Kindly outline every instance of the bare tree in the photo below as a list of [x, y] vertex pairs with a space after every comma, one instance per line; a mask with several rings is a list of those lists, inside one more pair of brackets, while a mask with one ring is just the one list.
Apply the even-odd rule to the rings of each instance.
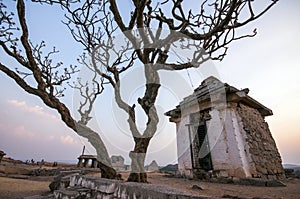
[[[158, 70], [180, 70], [193, 67], [199, 67], [208, 57], [214, 60], [222, 60], [226, 54], [229, 43], [242, 38], [256, 36], [256, 30], [247, 35], [237, 35], [235, 30], [259, 18], [277, 2], [272, 0], [262, 11], [254, 12], [255, 1], [249, 0], [207, 0], [200, 3], [196, 9], [186, 9], [188, 1], [178, 0], [155, 1], [147, 0], [132, 0], [134, 7], [130, 12], [121, 10], [115, 0], [99, 1], [91, 0], [81, 4], [76, 1], [51, 1], [47, 3], [59, 3], [68, 12], [66, 24], [69, 28], [75, 40], [83, 44], [92, 57], [94, 70], [109, 82], [114, 89], [116, 102], [128, 115], [128, 121], [135, 144], [134, 150], [130, 152], [132, 171], [128, 179], [129, 181], [146, 182], [147, 178], [144, 168], [144, 162], [149, 143], [155, 133], [158, 121], [155, 103], [160, 86]], [[134, 65], [137, 60], [143, 65], [146, 79], [144, 96], [137, 101], [144, 111], [148, 119], [144, 132], [139, 132], [136, 125], [135, 110], [136, 104], [130, 105], [122, 99], [120, 91], [121, 84], [119, 75]], [[181, 42], [183, 38], [189, 38], [189, 42], [185, 42], [182, 46], [187, 48], [198, 46], [190, 58], [175, 62], [169, 56], [171, 45]], [[120, 49], [116, 51], [116, 45], [112, 42], [114, 34], [119, 31], [123, 32], [128, 40]], [[167, 29], [170, 34], [161, 39], [161, 29]], [[130, 19], [126, 24], [123, 17], [130, 14]], [[129, 57], [126, 51], [132, 52]], [[154, 27], [158, 31], [151, 31]], [[112, 59], [112, 53], [116, 54]]]
[[[135, 142], [134, 149], [130, 152], [132, 171], [127, 181], [147, 182], [147, 176], [144, 170], [144, 162], [149, 144], [156, 131], [158, 120], [155, 104], [160, 86], [159, 70], [180, 70], [200, 66], [206, 59], [222, 60], [226, 54], [230, 43], [245, 37], [252, 37], [256, 35], [256, 30], [246, 35], [237, 35], [236, 30], [259, 18], [278, 2], [274, 0], [269, 2], [264, 9], [258, 11], [255, 7], [257, 1], [249, 0], [207, 0], [197, 3], [190, 9], [188, 5], [192, 1], [176, 0], [155, 1], [151, 0], [132, 0], [133, 9], [129, 11], [122, 10], [115, 0], [90, 0], [82, 2], [78, 0], [36, 0], [50, 4], [57, 3], [66, 11], [67, 20], [65, 23], [70, 30], [74, 39], [83, 45], [88, 54], [92, 57], [92, 69], [113, 87], [116, 101], [119, 107], [128, 114], [128, 123]], [[138, 98], [136, 104], [131, 105], [123, 100], [120, 92], [121, 86], [120, 75], [129, 69], [138, 65], [138, 63], [144, 67], [144, 75], [146, 79], [144, 96]], [[175, 61], [170, 57], [170, 49], [176, 44], [186, 48], [195, 47], [195, 51], [188, 58]], [[147, 117], [146, 129], [142, 133], [137, 129], [135, 108], [139, 104]], [[123, 33], [127, 40], [119, 49], [113, 41], [116, 33]], [[161, 35], [164, 28], [169, 34], [165, 36]], [[125, 21], [126, 16], [129, 16], [129, 20]]]
[[57, 63], [53, 63], [52, 55], [60, 52], [56, 48], [42, 56], [42, 53], [46, 45], [44, 41], [36, 45], [30, 42], [29, 37], [29, 32], [25, 17], [25, 5], [23, 0], [17, 1], [17, 16], [20, 30], [14, 20], [14, 13], [6, 11], [6, 7], [2, 1], [0, 1], [0, 45], [7, 56], [17, 63], [10, 65], [0, 62], [0, 70], [16, 82], [16, 84], [29, 93], [38, 97], [43, 101], [45, 105], [58, 111], [64, 123], [78, 134], [88, 139], [91, 144], [96, 148], [97, 153], [97, 157], [100, 162], [100, 169], [104, 178], [116, 178], [116, 172], [111, 166], [109, 155], [103, 142], [99, 135], [87, 126], [90, 117], [91, 109], [95, 100], [94, 98], [103, 91], [102, 82], [94, 82], [95, 87], [89, 92], [87, 84], [76, 87], [82, 92], [85, 87], [85, 92], [80, 93], [84, 100], [81, 104], [78, 110], [82, 118], [78, 122], [73, 118], [68, 108], [59, 98], [63, 96], [65, 88], [62, 86], [66, 81], [70, 80], [72, 75], [79, 71], [76, 66], [64, 67], [62, 62]]

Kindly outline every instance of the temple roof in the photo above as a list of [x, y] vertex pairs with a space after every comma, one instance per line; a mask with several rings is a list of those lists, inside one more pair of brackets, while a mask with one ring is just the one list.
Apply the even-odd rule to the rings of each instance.
[[200, 106], [206, 102], [210, 106], [209, 108], [218, 104], [226, 104], [230, 102], [242, 103], [248, 106], [258, 110], [262, 116], [266, 116], [273, 115], [272, 110], [271, 110], [260, 103], [248, 95], [249, 91], [248, 88], [240, 90], [226, 83], [221, 82], [220, 80], [212, 76], [204, 80], [198, 88], [196, 88], [192, 94], [184, 98], [176, 107], [176, 108], [165, 113], [166, 116], [174, 117], [176, 118], [180, 117], [182, 107], [186, 108], [195, 104], [196, 102]]

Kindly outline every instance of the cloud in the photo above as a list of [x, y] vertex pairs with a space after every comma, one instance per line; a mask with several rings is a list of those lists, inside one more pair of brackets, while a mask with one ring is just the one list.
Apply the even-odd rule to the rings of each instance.
[[53, 135], [51, 135], [46, 138], [50, 141], [51, 141], [56, 139], [57, 138]]
[[23, 126], [18, 126], [13, 129], [13, 133], [17, 136], [19, 137], [30, 138], [34, 137], [34, 134], [28, 130], [22, 125]]
[[68, 135], [66, 136], [60, 136], [60, 141], [64, 144], [77, 144], [77, 141], [74, 140], [74, 138]]
[[25, 101], [20, 101], [13, 99], [9, 100], [7, 100], [7, 103], [15, 107], [19, 108], [23, 111], [28, 113], [32, 113], [37, 115], [40, 116], [44, 117], [49, 118], [55, 121], [60, 121], [58, 117], [55, 115], [45, 112], [45, 109], [44, 111], [43, 107], [37, 105], [33, 106], [29, 106]]

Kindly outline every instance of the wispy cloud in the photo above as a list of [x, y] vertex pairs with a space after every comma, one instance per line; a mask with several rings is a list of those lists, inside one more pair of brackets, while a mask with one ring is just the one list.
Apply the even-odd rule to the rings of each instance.
[[52, 135], [51, 135], [47, 137], [47, 140], [51, 141], [56, 139], [56, 136]]
[[18, 126], [13, 129], [13, 133], [17, 136], [26, 138], [30, 138], [34, 137], [34, 133], [33, 133], [28, 130], [22, 125], [23, 126]]
[[28, 113], [32, 113], [40, 116], [49, 118], [56, 121], [60, 121], [58, 117], [55, 115], [49, 113], [44, 110], [43, 107], [37, 105], [33, 106], [28, 105], [25, 101], [20, 101], [13, 99], [9, 100], [7, 100], [7, 103], [15, 107], [19, 108], [23, 111]]
[[77, 144], [77, 141], [72, 137], [68, 135], [66, 136], [60, 136], [60, 141], [64, 144]]

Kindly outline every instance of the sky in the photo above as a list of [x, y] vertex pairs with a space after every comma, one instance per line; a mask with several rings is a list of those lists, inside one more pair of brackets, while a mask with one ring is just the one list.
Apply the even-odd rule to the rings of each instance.
[[[257, 37], [240, 40], [230, 44], [227, 55], [222, 62], [207, 62], [208, 67], [212, 67], [219, 79], [239, 89], [246, 88], [250, 89], [249, 95], [272, 110], [274, 115], [266, 118], [284, 163], [300, 164], [300, 147], [299, 143], [300, 137], [300, 63], [299, 59], [300, 47], [300, 14], [298, 10], [300, 4], [298, 0], [280, 1], [264, 16], [241, 30], [242, 33], [250, 32], [256, 27], [258, 32]], [[6, 152], [8, 156], [21, 160], [34, 159], [38, 161], [42, 159], [49, 160], [75, 160], [81, 153], [84, 144], [87, 154], [95, 154], [94, 150], [85, 139], [78, 136], [63, 123], [57, 113], [44, 105], [37, 97], [28, 94], [2, 73], [0, 73], [0, 149]], [[192, 93], [193, 88], [196, 88], [207, 75], [204, 67], [194, 71], [175, 73], [162, 73], [162, 88], [159, 94], [158, 105], [158, 111], [160, 115], [160, 121], [156, 135], [151, 142], [146, 162], [157, 161], [159, 165], [164, 165], [177, 162], [175, 124], [168, 122], [168, 118], [163, 116], [163, 113], [175, 107], [183, 97]], [[132, 150], [134, 143], [130, 135], [126, 121], [126, 115], [118, 109], [114, 102], [111, 90], [108, 88], [99, 98], [95, 107], [93, 119], [90, 126], [100, 134], [107, 146], [110, 155], [123, 155], [126, 163], [130, 163], [128, 155], [128, 151]], [[63, 35], [71, 36], [65, 26], [60, 22], [63, 17], [59, 10], [51, 7], [43, 7], [27, 3], [27, 19], [30, 29], [30, 38], [34, 41], [45, 40], [51, 48], [54, 44], [61, 52], [57, 58], [64, 60], [65, 65], [73, 63], [81, 52], [81, 48], [72, 41], [67, 40]], [[131, 103], [143, 90], [142, 84], [143, 80], [139, 69], [135, 69], [123, 77], [128, 82], [127, 89], [122, 92]], [[63, 100], [71, 110], [72, 114], [76, 115], [76, 104], [79, 96], [69, 88]], [[1, 51], [0, 60], [6, 63], [13, 64], [11, 60], [5, 58]], [[14, 1], [8, 5], [10, 9], [14, 9]], [[170, 83], [172, 79], [176, 79], [176, 84]], [[143, 119], [143, 115], [138, 114], [139, 118]], [[124, 9], [131, 6], [125, 4]], [[188, 75], [191, 77], [191, 83]]]

